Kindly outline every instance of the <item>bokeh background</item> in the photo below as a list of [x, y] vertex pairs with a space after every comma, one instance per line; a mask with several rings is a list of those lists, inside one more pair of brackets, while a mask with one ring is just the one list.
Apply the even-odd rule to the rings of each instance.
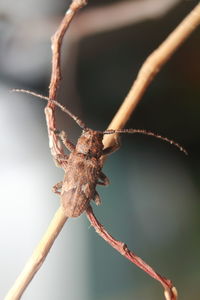
[[[200, 29], [197, 29], [176, 53], [154, 80], [128, 123], [126, 128], [142, 128], [154, 131], [173, 139], [185, 147], [189, 153], [188, 157], [169, 144], [146, 136], [130, 135], [122, 135], [122, 148], [107, 160], [104, 169], [111, 182], [109, 187], [97, 187], [103, 203], [99, 208], [93, 205], [96, 215], [106, 228], [114, 237], [127, 243], [129, 248], [133, 250], [159, 272], [174, 281], [182, 300], [200, 298], [200, 242], [199, 238], [200, 224], [200, 187], [200, 164], [199, 157], [200, 143], [200, 83]], [[67, 1], [35, 0], [20, 0], [15, 3], [9, 0], [0, 0], [0, 126], [1, 130], [0, 149], [0, 237], [0, 299], [4, 297], [42, 236], [59, 205], [59, 198], [51, 192], [51, 187], [62, 179], [63, 171], [55, 167], [50, 154], [43, 110], [46, 103], [27, 95], [10, 93], [10, 88], [25, 88], [47, 95], [51, 69], [51, 60], [50, 37], [55, 31], [68, 6]], [[129, 89], [143, 61], [167, 36], [199, 1], [169, 0], [102, 1], [93, 0], [74, 20], [63, 45], [62, 56], [62, 70], [63, 78], [58, 99], [85, 121], [92, 128], [102, 130], [106, 128]], [[83, 216], [67, 222], [52, 248], [44, 264], [24, 294], [23, 299], [28, 300], [38, 299], [105, 300], [121, 299], [128, 300], [150, 300], [163, 299], [163, 292], [160, 285], [118, 254], [97, 235]], [[66, 130], [71, 140], [75, 142], [81, 131], [64, 113], [57, 111], [58, 128]]]

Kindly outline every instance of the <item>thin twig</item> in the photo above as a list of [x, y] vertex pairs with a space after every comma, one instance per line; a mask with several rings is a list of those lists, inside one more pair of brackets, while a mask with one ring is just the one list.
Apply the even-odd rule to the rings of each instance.
[[[182, 43], [195, 29], [200, 24], [200, 3], [193, 10], [156, 51], [152, 53], [143, 65], [134, 84], [125, 100], [109, 127], [109, 128], [116, 129], [122, 128], [125, 124], [153, 78], [164, 64], [171, 56], [174, 52]], [[21, 296], [29, 283], [44, 261], [53, 243], [67, 219], [64, 214], [62, 208], [60, 207], [53, 218], [43, 238], [29, 260], [24, 269], [5, 298], [5, 300], [18, 300]], [[86, 4], [85, 1], [78, 0], [74, 0], [62, 22], [52, 41], [52, 48], [53, 52], [52, 65], [53, 67], [49, 95], [51, 99], [55, 99], [60, 80], [61, 80], [60, 69], [60, 48], [62, 43], [62, 39], [76, 11], [81, 7]], [[55, 123], [54, 110], [54, 106], [49, 104], [45, 110], [47, 122], [50, 148], [53, 156], [63, 153], [61, 147], [58, 147], [57, 138], [53, 131], [56, 129]], [[175, 291], [170, 282], [171, 281], [166, 280], [165, 294], [166, 300], [176, 300]], [[130, 260], [140, 262], [144, 265], [142, 261], [131, 253], [128, 249], [121, 246], [123, 251], [123, 255], [128, 254]], [[107, 135], [104, 140], [105, 147], [112, 143], [113, 138], [111, 135]], [[100, 223], [95, 218], [92, 222], [95, 228], [95, 229], [102, 228]], [[115, 246], [118, 241], [109, 236], [104, 229], [104, 235], [109, 237], [113, 242]], [[159, 275], [154, 272], [154, 278]], [[161, 283], [165, 282], [164, 277]]]
[[51, 79], [49, 89], [49, 98], [52, 99], [56, 99], [56, 94], [59, 87], [59, 85], [61, 78], [60, 57], [61, 49], [63, 38], [74, 16], [78, 10], [87, 4], [87, 0], [73, 0], [71, 4], [64, 17], [60, 25], [52, 38], [52, 54], [53, 52], [52, 59], [52, 68]]
[[177, 295], [176, 288], [175, 288], [170, 280], [163, 277], [159, 274], [139, 257], [133, 252], [129, 250], [126, 244], [113, 238], [105, 229], [102, 224], [98, 221], [94, 214], [91, 206], [89, 206], [86, 212], [87, 217], [97, 233], [116, 250], [122, 255], [140, 268], [147, 273], [152, 277], [161, 283], [164, 288], [166, 295], [170, 296], [169, 300], [176, 300]]
[[[57, 93], [61, 79], [61, 49], [63, 38], [74, 16], [78, 10], [87, 4], [87, 0], [73, 0], [70, 6], [60, 24], [57, 30], [53, 36], [51, 40], [52, 40], [52, 70], [50, 83], [49, 90], [49, 99], [56, 99]], [[57, 146], [59, 145], [57, 137], [55, 133], [56, 129], [56, 124], [54, 112], [55, 110], [55, 106], [53, 103], [49, 102], [46, 107], [45, 110], [49, 140], [49, 145], [53, 158], [57, 155], [63, 154], [62, 148]]]
[[[116, 129], [123, 128], [130, 117], [135, 108], [141, 99], [147, 88], [156, 75], [173, 54], [181, 45], [191, 34], [196, 28], [200, 23], [200, 4], [198, 4], [185, 18], [176, 28], [157, 49], [150, 54], [145, 61], [140, 69], [136, 79], [131, 88], [124, 101], [115, 115], [113, 119], [108, 128], [109, 129]], [[113, 141], [113, 136], [106, 135], [104, 139], [104, 144], [107, 148]]]
[[48, 253], [56, 238], [60, 232], [68, 217], [64, 216], [63, 211], [61, 207], [60, 206], [53, 218], [44, 235], [41, 240], [24, 267], [24, 268], [21, 273], [18, 277], [13, 286], [9, 291], [5, 298], [5, 300], [16, 300], [20, 299], [23, 293], [30, 282], [43, 263]]

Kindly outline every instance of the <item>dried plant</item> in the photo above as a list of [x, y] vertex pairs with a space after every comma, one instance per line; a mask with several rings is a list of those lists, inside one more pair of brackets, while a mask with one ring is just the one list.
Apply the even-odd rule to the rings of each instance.
[[[193, 10], [168, 37], [146, 60], [141, 68], [135, 81], [128, 94], [108, 128], [109, 129], [116, 129], [123, 128], [138, 103], [141, 99], [148, 86], [162, 67], [170, 58], [177, 49], [184, 41], [195, 29], [200, 23], [200, 3]], [[61, 230], [67, 219], [62, 207], [60, 206], [52, 220], [45, 234], [21, 273], [5, 298], [7, 300], [16, 300], [20, 298], [33, 277], [42, 265], [47, 255], [57, 236]], [[95, 228], [96, 232], [125, 257], [135, 264], [161, 283], [164, 288], [164, 293], [166, 300], [177, 300], [177, 292], [171, 281], [158, 274], [140, 258], [131, 251], [128, 248], [124, 243], [118, 241], [111, 236], [99, 222], [94, 215], [90, 205], [86, 211], [87, 216], [92, 226]], [[61, 77], [60, 55], [63, 38], [70, 23], [79, 9], [86, 5], [86, 0], [74, 0], [67, 11], [56, 32], [52, 38], [52, 69], [51, 80], [49, 90], [49, 99], [56, 99]], [[58, 138], [55, 117], [55, 102], [49, 101], [45, 109], [51, 154], [55, 158], [63, 154], [63, 150], [58, 142]], [[104, 147], [108, 147], [113, 144], [113, 135], [106, 135], [103, 141]], [[64, 168], [67, 163], [63, 162]]]

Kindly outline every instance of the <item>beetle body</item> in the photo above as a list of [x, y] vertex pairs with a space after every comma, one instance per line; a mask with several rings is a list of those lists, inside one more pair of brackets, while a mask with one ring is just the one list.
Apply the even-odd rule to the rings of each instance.
[[[143, 134], [163, 140], [175, 146], [187, 155], [187, 151], [180, 145], [172, 140], [155, 133], [141, 129], [110, 129], [103, 131], [96, 131], [89, 129], [81, 119], [72, 113], [65, 107], [57, 101], [33, 92], [21, 89], [22, 90], [16, 89], [13, 91], [28, 93], [48, 101], [57, 106], [64, 112], [70, 116], [78, 125], [83, 130], [82, 134], [78, 140], [76, 147], [67, 139], [64, 131], [58, 134], [57, 130], [51, 128], [53, 124], [53, 110], [48, 106], [45, 110], [50, 139], [50, 146], [56, 165], [62, 167], [65, 172], [64, 181], [57, 184], [53, 187], [53, 191], [61, 196], [61, 203], [67, 217], [77, 217], [85, 211], [89, 204], [90, 200], [94, 200], [96, 204], [100, 204], [100, 198], [96, 190], [96, 184], [106, 185], [109, 184], [109, 180], [101, 171], [102, 167], [101, 156], [110, 154], [115, 151], [121, 146], [117, 135], [115, 135], [115, 144], [104, 149], [103, 144], [103, 138], [104, 134], [118, 134], [122, 133], [139, 134]], [[60, 153], [61, 148], [54, 134], [59, 136], [67, 149], [71, 152], [69, 156]], [[66, 164], [62, 164], [64, 160]], [[61, 192], [57, 191], [61, 188]]]
[[61, 191], [61, 203], [64, 209], [66, 216], [71, 217], [77, 217], [84, 212], [88, 205], [90, 200], [94, 199], [96, 191], [95, 190], [101, 169], [99, 166], [99, 160], [93, 157], [87, 159], [84, 154], [76, 153], [76, 152], [70, 154], [66, 171]]
[[[64, 179], [62, 183], [60, 197], [61, 195], [61, 204], [67, 217], [77, 217], [81, 215], [87, 208], [89, 204], [90, 200], [94, 200], [96, 204], [100, 204], [100, 198], [96, 190], [96, 185], [99, 184], [103, 185], [107, 185], [109, 182], [108, 178], [101, 172], [102, 166], [100, 159], [104, 153], [102, 139], [103, 141], [103, 133], [89, 129], [85, 129], [82, 134], [78, 140], [77, 144], [72, 151], [67, 159], [67, 166], [65, 169], [65, 174]], [[69, 142], [65, 137], [64, 145], [65, 144], [67, 148]], [[71, 141], [70, 143], [70, 148], [72, 148]], [[62, 138], [63, 141], [63, 135]]]

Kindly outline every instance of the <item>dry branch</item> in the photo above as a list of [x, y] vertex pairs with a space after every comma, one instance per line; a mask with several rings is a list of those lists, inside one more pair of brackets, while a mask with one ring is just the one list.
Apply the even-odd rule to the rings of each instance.
[[[126, 98], [109, 127], [113, 129], [123, 128], [137, 104], [140, 100], [146, 89], [154, 77], [175, 51], [200, 23], [200, 3], [193, 10], [161, 45], [161, 46], [148, 57], [138, 74], [138, 76]], [[53, 218], [43, 238], [29, 260], [24, 269], [5, 298], [5, 300], [16, 300], [20, 298], [29, 283], [41, 266], [47, 255], [52, 245], [67, 219], [63, 212], [62, 208], [60, 207]], [[61, 79], [60, 66], [60, 49], [63, 37], [73, 17], [79, 8], [85, 5], [86, 1], [74, 0], [62, 21], [57, 31], [52, 39], [52, 49], [53, 53], [52, 62], [52, 74], [50, 86], [49, 96], [52, 100], [56, 98], [57, 90]], [[87, 212], [87, 216], [98, 233], [105, 239], [110, 242], [115, 249], [120, 248], [123, 255], [126, 256], [141, 267], [141, 261], [144, 270], [145, 263], [126, 248], [123, 243], [119, 242], [109, 235], [102, 226], [96, 219], [89, 207]], [[62, 148], [57, 146], [57, 138], [54, 132], [56, 128], [54, 114], [54, 105], [49, 103], [45, 109], [49, 138], [49, 143], [52, 155], [62, 154]], [[148, 266], [146, 270], [152, 276], [161, 282], [165, 289], [165, 298], [168, 300], [176, 300], [176, 295], [175, 288], [172, 288], [171, 282], [156, 273]], [[112, 143], [112, 136], [107, 135], [103, 141], [106, 147]]]
[[164, 288], [166, 300], [176, 300], [177, 298], [177, 292], [175, 286], [174, 288], [172, 282], [159, 274], [144, 261], [133, 252], [129, 250], [126, 244], [113, 238], [105, 229], [102, 224], [98, 221], [94, 214], [91, 206], [89, 206], [87, 210], [87, 216], [91, 224], [95, 229], [98, 234], [116, 250], [122, 255], [136, 265], [145, 272], [147, 273], [153, 278], [160, 282]]
[[[141, 99], [147, 88], [156, 75], [173, 54], [190, 35], [196, 28], [200, 23], [200, 4], [198, 4], [185, 18], [157, 49], [150, 54], [145, 61], [139, 71], [137, 77], [124, 101], [118, 111], [115, 115], [113, 119], [108, 128], [111, 129], [116, 129], [123, 128], [130, 117], [133, 111]], [[104, 143], [105, 146], [109, 146], [112, 142], [112, 136], [105, 136]]]
[[9, 291], [5, 298], [5, 300], [15, 300], [20, 299], [23, 293], [30, 282], [43, 263], [48, 253], [56, 238], [60, 232], [67, 219], [67, 217], [63, 215], [63, 211], [61, 207], [57, 210], [57, 211], [47, 229], [46, 232], [41, 240], [24, 267], [24, 268], [12, 287]]

